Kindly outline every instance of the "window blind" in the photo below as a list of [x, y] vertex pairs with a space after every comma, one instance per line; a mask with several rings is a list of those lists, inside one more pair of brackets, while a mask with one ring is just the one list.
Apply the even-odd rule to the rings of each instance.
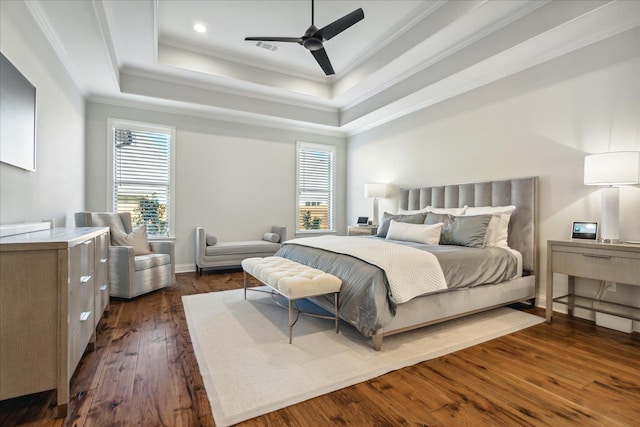
[[170, 236], [169, 219], [171, 214], [170, 197], [170, 151], [171, 135], [167, 133], [120, 128], [114, 128], [114, 207], [117, 212], [131, 212], [134, 230], [146, 224], [148, 235]]
[[319, 230], [333, 230], [334, 169], [334, 158], [335, 148], [331, 146], [322, 146], [315, 144], [308, 144], [300, 143], [297, 150], [298, 178], [298, 231]]

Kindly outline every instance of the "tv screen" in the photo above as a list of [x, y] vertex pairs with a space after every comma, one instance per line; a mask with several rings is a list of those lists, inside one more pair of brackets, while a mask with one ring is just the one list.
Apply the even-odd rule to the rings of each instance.
[[35, 137], [36, 115], [36, 89], [4, 55], [0, 52], [0, 161], [30, 171], [35, 171], [36, 165]]

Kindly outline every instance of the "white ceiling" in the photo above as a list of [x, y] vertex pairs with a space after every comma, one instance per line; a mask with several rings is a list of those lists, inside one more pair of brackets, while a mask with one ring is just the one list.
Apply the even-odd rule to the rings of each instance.
[[[275, 52], [256, 46], [255, 42], [243, 41], [246, 36], [301, 36], [311, 23], [311, 0], [260, 1], [89, 0], [36, 0], [23, 3], [45, 34], [87, 99], [110, 103], [142, 104], [193, 115], [267, 126], [290, 127], [340, 135], [356, 133], [449, 98], [640, 25], [640, 1], [442, 0], [380, 0], [358, 1], [316, 0], [314, 24], [319, 28], [360, 7], [366, 18], [324, 44], [337, 74], [326, 77], [309, 52], [298, 44], [275, 43]], [[192, 30], [195, 23], [203, 23], [208, 30], [203, 35]]]

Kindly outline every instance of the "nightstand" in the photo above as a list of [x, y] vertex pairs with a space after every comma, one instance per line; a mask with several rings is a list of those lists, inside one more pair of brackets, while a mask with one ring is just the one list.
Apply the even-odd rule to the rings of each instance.
[[[569, 314], [572, 315], [575, 307], [640, 321], [640, 308], [574, 295], [574, 288], [575, 277], [579, 277], [640, 286], [640, 245], [622, 243], [618, 244], [601, 243], [593, 241], [562, 240], [560, 241], [548, 241], [547, 248], [546, 307], [546, 319], [548, 323], [552, 321], [553, 302], [564, 304], [568, 306]], [[568, 295], [553, 298], [553, 273], [564, 274], [568, 276]]]
[[378, 230], [378, 226], [376, 225], [368, 225], [364, 226], [349, 226], [348, 229], [348, 235], [351, 236], [374, 235], [376, 235]]

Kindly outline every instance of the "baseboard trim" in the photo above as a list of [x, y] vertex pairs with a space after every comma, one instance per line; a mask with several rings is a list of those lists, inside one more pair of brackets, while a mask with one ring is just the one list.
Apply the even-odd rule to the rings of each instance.
[[180, 273], [195, 272], [196, 268], [194, 263], [189, 263], [187, 264], [176, 264], [176, 273]]

